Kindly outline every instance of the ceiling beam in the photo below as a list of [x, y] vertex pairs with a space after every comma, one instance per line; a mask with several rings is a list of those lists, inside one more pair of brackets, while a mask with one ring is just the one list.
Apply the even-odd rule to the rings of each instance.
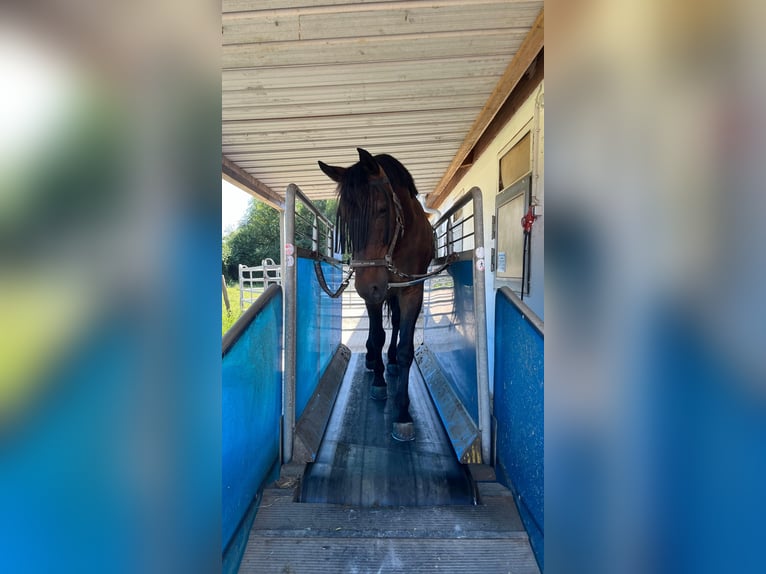
[[470, 160], [472, 151], [482, 135], [487, 128], [544, 46], [544, 8], [538, 16], [534, 24], [498, 82], [495, 88], [477, 117], [449, 166], [439, 182], [432, 192], [428, 194], [427, 207], [436, 208], [446, 199], [452, 188], [449, 184], [460, 168], [466, 164], [466, 159]]
[[284, 199], [265, 184], [244, 170], [224, 155], [222, 155], [222, 178], [258, 199], [279, 210], [284, 211]]

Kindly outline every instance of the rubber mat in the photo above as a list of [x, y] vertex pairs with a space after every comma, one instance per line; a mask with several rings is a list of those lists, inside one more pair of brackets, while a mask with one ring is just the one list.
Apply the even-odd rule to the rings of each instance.
[[[472, 505], [477, 503], [477, 489], [466, 467], [458, 462], [417, 368], [411, 368], [409, 389], [411, 404], [410, 411], [415, 423], [416, 440], [404, 443], [391, 438], [393, 397], [384, 402], [370, 399], [372, 373], [365, 370], [363, 354], [353, 354], [315, 462], [307, 464], [298, 494], [299, 502], [331, 503], [367, 507], [458, 505]], [[389, 382], [389, 396], [394, 393]]]

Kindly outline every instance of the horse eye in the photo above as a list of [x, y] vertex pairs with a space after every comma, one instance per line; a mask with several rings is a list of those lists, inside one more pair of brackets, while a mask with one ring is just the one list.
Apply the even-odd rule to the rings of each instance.
[[382, 208], [378, 210], [377, 215], [380, 217], [386, 216], [387, 210], [386, 208]]

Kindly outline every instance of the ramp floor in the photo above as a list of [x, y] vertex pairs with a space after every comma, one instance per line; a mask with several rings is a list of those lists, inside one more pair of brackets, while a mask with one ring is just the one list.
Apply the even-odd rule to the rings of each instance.
[[364, 355], [356, 352], [352, 356], [316, 460], [306, 466], [298, 496], [300, 503], [330, 503], [369, 507], [452, 505], [471, 505], [477, 502], [476, 486], [466, 466], [459, 464], [436, 412], [417, 368], [411, 368], [410, 383], [411, 413], [415, 423], [416, 440], [404, 443], [395, 440], [391, 437], [393, 390], [389, 382], [389, 400], [376, 402], [369, 397], [373, 374], [364, 368]]
[[411, 412], [415, 421], [416, 441], [401, 444], [391, 438], [390, 401], [376, 402], [369, 397], [371, 377], [364, 368], [364, 354], [354, 353], [351, 358], [316, 461], [307, 465], [293, 463], [282, 466], [281, 478], [264, 491], [238, 571], [243, 573], [306, 574], [331, 573], [395, 573], [434, 572], [460, 574], [475, 572], [539, 574], [539, 569], [510, 491], [496, 482], [492, 467], [458, 464], [417, 368], [410, 370]]

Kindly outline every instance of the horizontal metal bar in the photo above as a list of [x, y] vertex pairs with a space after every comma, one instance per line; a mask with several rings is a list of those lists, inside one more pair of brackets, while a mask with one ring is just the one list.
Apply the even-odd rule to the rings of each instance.
[[453, 230], [456, 227], [460, 226], [474, 218], [474, 214], [472, 213], [457, 221], [452, 223]]
[[297, 247], [296, 250], [297, 257], [322, 261], [344, 271], [346, 270], [344, 266], [345, 265], [344, 261], [323, 254], [319, 252], [306, 249], [302, 247]]
[[445, 232], [441, 234], [437, 235], [437, 239], [439, 239], [445, 236], [449, 233], [449, 230], [445, 230]]
[[[452, 254], [451, 257], [456, 261], [472, 261], [474, 253], [473, 250], [468, 250], [457, 253]], [[446, 261], [449, 256], [443, 256], [434, 259], [433, 264], [436, 265], [441, 265]]]
[[457, 200], [455, 204], [446, 211], [433, 226], [435, 228], [446, 222], [453, 214], [468, 203], [473, 200], [473, 188], [472, 188]]
[[308, 223], [309, 223], [310, 227], [315, 228], [317, 227], [315, 223], [314, 224], [314, 219], [313, 215], [310, 217], [304, 214], [297, 212], [296, 213], [296, 218]]
[[452, 245], [455, 243], [464, 239], [466, 239], [475, 235], [475, 232], [471, 232], [469, 233], [456, 238], [453, 238], [451, 242], [448, 243], [448, 245]]
[[289, 184], [294, 187], [294, 190], [296, 195], [306, 207], [329, 227], [333, 228], [334, 226], [326, 217], [322, 212], [318, 210], [307, 196], [302, 192], [298, 186], [294, 184]]

